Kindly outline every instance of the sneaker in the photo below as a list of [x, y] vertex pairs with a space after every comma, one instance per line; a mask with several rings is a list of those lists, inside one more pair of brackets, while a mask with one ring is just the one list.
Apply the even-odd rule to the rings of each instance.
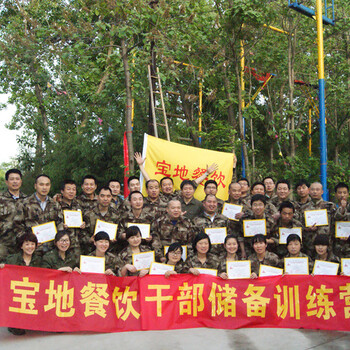
[[8, 328], [8, 331], [14, 335], [17, 335], [18, 336], [26, 334], [26, 331], [24, 329], [12, 328]]

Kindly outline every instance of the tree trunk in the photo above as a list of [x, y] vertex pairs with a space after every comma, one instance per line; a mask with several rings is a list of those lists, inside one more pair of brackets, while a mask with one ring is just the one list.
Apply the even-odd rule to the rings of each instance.
[[[150, 59], [151, 71], [151, 75], [156, 76], [156, 68], [157, 70], [156, 64], [156, 60], [155, 41], [153, 40], [151, 41], [150, 52]], [[149, 94], [149, 109], [148, 130], [148, 134], [151, 135], [155, 136], [154, 129], [152, 111], [152, 106], [151, 97]], [[155, 81], [156, 80], [152, 79], [152, 90], [154, 91], [156, 90], [156, 86]], [[155, 96], [153, 96], [154, 100], [155, 102]]]
[[226, 98], [229, 102], [229, 104], [227, 108], [228, 119], [228, 123], [231, 127], [231, 124], [233, 128], [236, 129], [237, 125], [236, 121], [234, 117], [234, 111], [233, 104], [234, 103], [230, 102], [232, 97], [230, 89], [230, 83], [227, 74], [227, 66], [226, 61], [223, 66], [223, 75], [224, 73], [223, 81], [225, 92]]
[[121, 39], [122, 54], [122, 58], [124, 70], [125, 83], [126, 93], [126, 98], [125, 121], [128, 145], [129, 161], [129, 165], [130, 173], [133, 174], [134, 172], [134, 151], [132, 135], [132, 100], [131, 81], [130, 70], [128, 60], [128, 48], [125, 39]]
[[[289, 111], [290, 115], [288, 117], [289, 130], [290, 144], [290, 156], [293, 157], [295, 156], [295, 138], [294, 134], [295, 128], [294, 103], [294, 82], [295, 78], [294, 65], [295, 56], [296, 42], [296, 30], [293, 31], [294, 36], [288, 35], [288, 72], [289, 94]], [[290, 23], [290, 28], [292, 27], [292, 23]]]
[[35, 174], [39, 174], [42, 173], [44, 154], [44, 150], [43, 146], [44, 142], [44, 136], [48, 129], [48, 123], [46, 111], [45, 107], [43, 103], [43, 98], [41, 86], [39, 84], [35, 84], [35, 94], [39, 104], [40, 122], [36, 130], [37, 137], [36, 138], [35, 164], [34, 171]]

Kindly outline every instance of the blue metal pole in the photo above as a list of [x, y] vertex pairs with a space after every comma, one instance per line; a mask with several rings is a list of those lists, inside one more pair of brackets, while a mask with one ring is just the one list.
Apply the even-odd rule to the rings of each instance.
[[324, 68], [324, 54], [323, 33], [322, 10], [322, 0], [316, 0], [316, 13], [317, 27], [318, 49], [318, 66], [319, 88], [319, 111], [320, 115], [319, 119], [320, 131], [320, 175], [321, 183], [323, 187], [323, 199], [328, 201], [327, 174], [327, 140], [326, 129], [325, 106], [325, 91]]

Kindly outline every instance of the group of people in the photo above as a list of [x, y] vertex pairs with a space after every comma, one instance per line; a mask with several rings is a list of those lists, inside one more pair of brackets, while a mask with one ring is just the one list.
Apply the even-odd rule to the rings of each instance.
[[[174, 265], [174, 269], [166, 272], [165, 277], [178, 273], [200, 274], [206, 269], [214, 269], [221, 278], [228, 278], [227, 261], [251, 260], [251, 278], [258, 278], [260, 264], [283, 268], [284, 257], [308, 257], [311, 273], [314, 259], [339, 263], [341, 258], [350, 258], [349, 237], [335, 237], [335, 225], [337, 221], [350, 221], [349, 186], [344, 183], [337, 184], [334, 191], [334, 203], [322, 200], [323, 189], [321, 184], [317, 182], [310, 184], [304, 180], [296, 182], [294, 194], [289, 181], [282, 179], [276, 182], [269, 176], [251, 185], [246, 177], [230, 184], [226, 198], [217, 198], [218, 184], [213, 179], [206, 180], [217, 168], [216, 163], [207, 168], [207, 172], [194, 181], [184, 179], [179, 190], [175, 190], [172, 177], [164, 177], [159, 181], [150, 177], [144, 169], [141, 154], [135, 154], [135, 158], [146, 181], [146, 198], [140, 191], [140, 183], [137, 177], [131, 176], [128, 180], [129, 196], [124, 199], [121, 194], [121, 182], [112, 178], [107, 185], [98, 188], [96, 178], [90, 175], [84, 177], [81, 185], [82, 193], [77, 196], [77, 184], [72, 180], [64, 180], [59, 193], [50, 198], [51, 179], [46, 173], [37, 176], [34, 186], [35, 192], [28, 197], [21, 192], [22, 176], [20, 169], [11, 169], [6, 172], [5, 179], [8, 189], [0, 195], [0, 267], [9, 264], [57, 269], [65, 272], [80, 271], [79, 262], [80, 255], [105, 257], [105, 274], [120, 276], [145, 276], [150, 269], [137, 270], [133, 263], [133, 254], [150, 251], [154, 251], [156, 262]], [[32, 232], [32, 228], [52, 221], [56, 223], [57, 233], [53, 241], [39, 243], [36, 235]], [[305, 211], [326, 209], [328, 221], [325, 225], [306, 224]], [[80, 227], [68, 227], [64, 219], [64, 210], [82, 211], [82, 222]], [[245, 232], [245, 222], [263, 219], [266, 223], [265, 232], [247, 236]], [[224, 228], [227, 234], [222, 243], [212, 244], [207, 228]], [[118, 225], [115, 238], [106, 232], [96, 230], [98, 220]], [[280, 240], [280, 228], [300, 228], [301, 234], [291, 233], [283, 244]], [[224, 206], [228, 204], [242, 207], [233, 217], [229, 218], [222, 214]], [[143, 238], [139, 224], [149, 225], [149, 234]], [[205, 197], [202, 202], [194, 198], [196, 191], [204, 191]], [[181, 259], [185, 248], [187, 253], [186, 260]]]

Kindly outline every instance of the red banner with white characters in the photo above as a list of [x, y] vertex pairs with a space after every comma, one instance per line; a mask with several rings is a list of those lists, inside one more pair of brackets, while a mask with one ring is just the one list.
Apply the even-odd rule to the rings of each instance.
[[350, 278], [343, 276], [299, 276], [267, 277], [254, 280], [227, 280], [207, 275], [174, 275], [167, 279], [162, 276], [128, 277], [124, 278], [97, 274], [88, 274], [68, 273], [54, 270], [6, 265], [0, 272], [0, 326], [48, 331], [65, 332], [83, 331], [110, 332], [141, 330], [156, 330], [203, 327], [230, 329], [253, 327], [305, 328], [350, 331]]

